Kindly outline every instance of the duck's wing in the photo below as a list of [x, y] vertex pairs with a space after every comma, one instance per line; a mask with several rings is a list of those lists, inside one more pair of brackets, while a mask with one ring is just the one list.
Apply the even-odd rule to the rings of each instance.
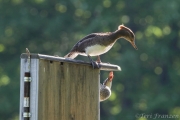
[[97, 37], [97, 33], [92, 33], [86, 36], [76, 43], [76, 44], [79, 43], [80, 43], [89, 39], [91, 39], [95, 37], [96, 35]]
[[74, 59], [78, 54], [79, 53], [84, 53], [85, 51], [86, 45], [87, 47], [90, 43], [92, 45], [96, 43], [97, 40], [103, 40], [103, 37], [109, 35], [110, 33], [108, 32], [106, 33], [92, 33], [86, 36], [75, 44], [71, 50], [65, 57], [66, 58], [70, 58]]
[[106, 36], [110, 34], [112, 32], [107, 32], [105, 33], [92, 33], [86, 36], [82, 39], [75, 44], [77, 44], [82, 42], [87, 41], [91, 39], [95, 39], [93, 38], [100, 36], [98, 37], [102, 36]]
[[90, 34], [85, 37], [76, 43], [73, 47], [70, 52], [76, 51], [79, 52], [84, 52], [84, 46], [85, 48], [86, 44], [89, 44], [89, 42], [93, 41], [97, 35], [96, 33], [91, 33], [93, 34]]
[[75, 44], [71, 50], [71, 52], [74, 51], [78, 50], [76, 51], [78, 51], [79, 46], [81, 51], [83, 49], [82, 46], [86, 46], [87, 44], [92, 43], [92, 44], [95, 43], [96, 40], [100, 40], [104, 38], [103, 37], [108, 35], [112, 32], [108, 32], [104, 33], [92, 33], [86, 36], [80, 40]]
[[95, 33], [91, 33], [93, 34], [90, 34], [85, 37], [76, 43], [70, 51], [66, 56], [63, 57], [67, 58], [71, 58], [74, 59], [78, 54], [78, 52], [84, 52], [84, 48], [82, 44], [85, 44], [89, 42], [87, 41], [92, 41], [90, 40], [95, 39], [93, 38], [97, 36], [97, 34]]

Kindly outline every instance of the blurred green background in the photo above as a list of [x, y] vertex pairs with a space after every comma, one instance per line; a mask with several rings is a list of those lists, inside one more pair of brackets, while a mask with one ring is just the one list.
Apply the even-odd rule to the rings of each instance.
[[[121, 72], [114, 72], [115, 77], [114, 77], [112, 89], [112, 96], [106, 101], [101, 103], [101, 120], [147, 120], [154, 119], [151, 117], [142, 117], [145, 115], [153, 115], [157, 114], [162, 115], [179, 115], [175, 118], [156, 118], [156, 120], [180, 120], [180, 0], [159, 0], [155, 1], [149, 0], [71, 0], [0, 0], [0, 120], [18, 120], [19, 114], [20, 60], [20, 55], [25, 52], [25, 48], [28, 47], [31, 53], [39, 53], [43, 54], [64, 56], [72, 47], [76, 42], [88, 34], [95, 32], [104, 32], [115, 31], [120, 24], [123, 24], [133, 30], [136, 36], [136, 45], [138, 46], [138, 50], [136, 50], [126, 41], [122, 39], [116, 42], [113, 48], [107, 53], [101, 56], [101, 60], [104, 62], [108, 62], [121, 66], [122, 70]], [[108, 76], [108, 72], [102, 70], [101, 75], [101, 82]], [[77, 59], [88, 61], [87, 57], [79, 57]]]

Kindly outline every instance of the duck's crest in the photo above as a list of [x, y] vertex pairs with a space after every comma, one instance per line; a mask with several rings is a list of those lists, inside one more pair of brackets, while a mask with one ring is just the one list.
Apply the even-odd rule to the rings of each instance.
[[125, 28], [126, 28], [123, 24], [118, 26], [118, 30]]

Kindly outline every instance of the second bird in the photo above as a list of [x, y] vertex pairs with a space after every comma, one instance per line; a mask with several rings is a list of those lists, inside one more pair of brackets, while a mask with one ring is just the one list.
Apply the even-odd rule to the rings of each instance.
[[100, 102], [103, 101], [107, 100], [111, 95], [111, 91], [112, 81], [114, 76], [112, 70], [109, 74], [108, 78], [105, 80], [104, 80], [103, 84], [100, 84]]
[[123, 26], [125, 25], [120, 25], [117, 30], [113, 32], [99, 33], [93, 33], [88, 35], [76, 43], [71, 50], [65, 57], [65, 58], [69, 58], [73, 59], [77, 56], [79, 55], [88, 56], [89, 59], [94, 69], [95, 68], [99, 68], [98, 64], [94, 61], [92, 60], [91, 56], [98, 56], [98, 58], [97, 62], [101, 62], [99, 55], [103, 54], [110, 50], [114, 44], [119, 38], [123, 38], [131, 43], [134, 48], [137, 49], [138, 49], [135, 44], [135, 36], [133, 32], [127, 27]]

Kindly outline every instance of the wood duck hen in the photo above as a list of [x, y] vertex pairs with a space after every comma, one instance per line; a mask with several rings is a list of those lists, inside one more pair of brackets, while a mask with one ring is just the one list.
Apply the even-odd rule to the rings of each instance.
[[98, 60], [97, 62], [100, 63], [101, 61], [99, 55], [103, 54], [110, 50], [114, 44], [119, 38], [123, 38], [131, 43], [134, 48], [137, 49], [138, 49], [136, 45], [135, 44], [135, 36], [133, 32], [127, 27], [123, 25], [120, 25], [117, 30], [113, 32], [99, 33], [92, 33], [88, 35], [76, 43], [71, 50], [65, 57], [65, 58], [69, 58], [73, 59], [79, 55], [88, 56], [89, 59], [94, 69], [95, 68], [99, 68], [99, 65], [94, 61], [92, 60], [91, 56], [98, 56]]
[[108, 78], [105, 80], [104, 80], [103, 84], [100, 84], [100, 102], [103, 101], [107, 100], [111, 95], [111, 89], [113, 77], [114, 77], [113, 72], [110, 72]]

